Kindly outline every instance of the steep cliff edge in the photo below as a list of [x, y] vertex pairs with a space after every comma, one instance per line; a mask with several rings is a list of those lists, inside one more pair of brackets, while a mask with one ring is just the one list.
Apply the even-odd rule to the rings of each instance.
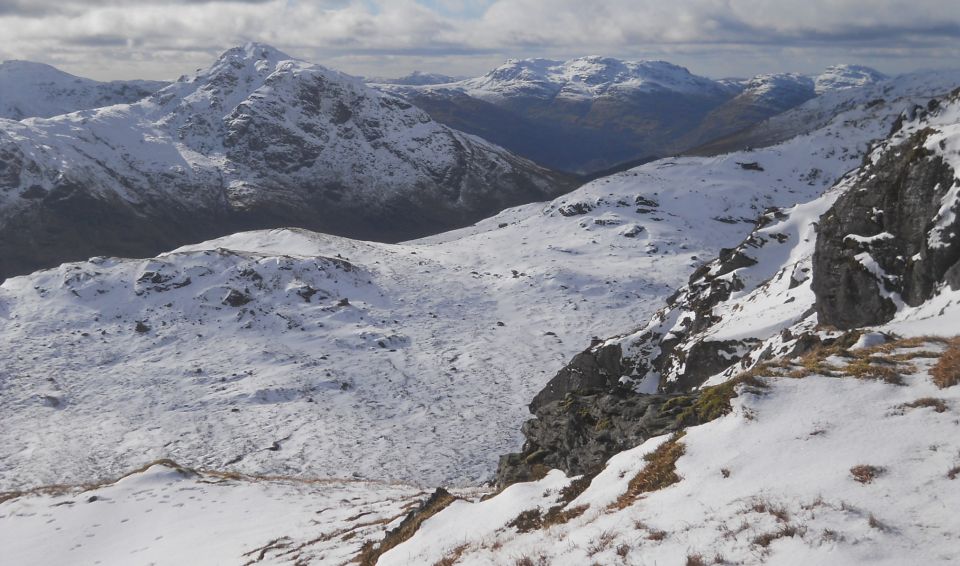
[[813, 263], [813, 288], [817, 298], [816, 307], [820, 323], [846, 329], [889, 322], [903, 306], [915, 307], [932, 298], [944, 282], [954, 290], [960, 289], [960, 234], [956, 214], [959, 206], [960, 182], [957, 178], [957, 105], [960, 95], [959, 89], [944, 104], [934, 100], [924, 109], [914, 109], [911, 123], [900, 125], [892, 137], [875, 151], [865, 169], [864, 180], [841, 197], [821, 221]]

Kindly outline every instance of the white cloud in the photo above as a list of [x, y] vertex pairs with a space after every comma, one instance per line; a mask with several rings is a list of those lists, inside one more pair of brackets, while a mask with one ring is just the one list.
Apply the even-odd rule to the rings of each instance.
[[301, 56], [359, 73], [385, 74], [406, 72], [416, 67], [453, 73], [477, 73], [505, 57], [528, 56], [566, 57], [594, 53], [625, 57], [654, 57], [672, 59], [704, 74], [747, 74], [776, 70], [808, 71], [831, 62], [855, 60], [896, 72], [918, 66], [950, 66], [960, 53], [960, 12], [951, 0], [596, 0], [245, 0], [93, 0], [0, 0], [0, 58], [23, 58], [49, 62], [75, 72], [99, 78], [142, 76], [171, 78], [208, 63], [217, 52], [247, 40], [265, 41]]

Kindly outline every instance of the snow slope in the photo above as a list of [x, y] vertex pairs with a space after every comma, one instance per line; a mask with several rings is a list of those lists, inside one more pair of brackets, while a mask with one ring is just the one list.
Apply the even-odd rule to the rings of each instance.
[[901, 108], [893, 104], [853, 110], [828, 128], [774, 148], [719, 157], [667, 159], [594, 182], [552, 202], [511, 209], [468, 228], [401, 245], [375, 244], [293, 230], [243, 233], [191, 246], [148, 260], [96, 259], [8, 280], [0, 288], [0, 353], [11, 362], [1, 369], [0, 430], [2, 486], [11, 487], [114, 476], [148, 459], [171, 457], [186, 465], [270, 473], [389, 478], [425, 483], [476, 483], [490, 478], [497, 455], [516, 447], [527, 404], [554, 371], [595, 336], [604, 336], [648, 318], [694, 267], [744, 238], [763, 209], [809, 201], [858, 163], [870, 140], [882, 135]]
[[118, 104], [135, 102], [148, 96], [168, 84], [157, 81], [122, 81], [100, 82], [71, 75], [46, 64], [25, 61], [10, 60], [0, 62], [0, 118], [16, 120], [32, 117], [50, 117], [77, 111]]
[[426, 494], [406, 486], [364, 482], [308, 481], [279, 478], [249, 477], [189, 470], [165, 461], [105, 485], [45, 490], [0, 500], [0, 543], [4, 548], [3, 563], [24, 566], [46, 564], [104, 565], [157, 564], [233, 564], [264, 563], [343, 564], [355, 555], [366, 541], [376, 541]]
[[[876, 565], [953, 564], [959, 544], [960, 519], [952, 511], [960, 502], [954, 479], [960, 466], [960, 445], [955, 434], [960, 388], [937, 389], [928, 373], [945, 345], [931, 342], [893, 347], [888, 354], [907, 356], [903, 385], [816, 373], [800, 379], [760, 373], [762, 388], [742, 386], [731, 413], [707, 424], [686, 429], [670, 484], [635, 497], [626, 496], [631, 479], [651, 464], [643, 458], [672, 439], [660, 436], [612, 458], [583, 492], [563, 501], [561, 490], [570, 483], [558, 470], [537, 483], [513, 485], [491, 499], [459, 501], [428, 520], [411, 539], [387, 552], [379, 565], [433, 564], [445, 557], [457, 556], [456, 564], [485, 565], [516, 563], [525, 558], [532, 564], [872, 564]], [[530, 527], [529, 513], [544, 513], [556, 504], [576, 516], [550, 526]], [[922, 399], [939, 399], [943, 406], [910, 405]], [[528, 511], [525, 532], [513, 521]], [[850, 360], [831, 360], [840, 368]]]

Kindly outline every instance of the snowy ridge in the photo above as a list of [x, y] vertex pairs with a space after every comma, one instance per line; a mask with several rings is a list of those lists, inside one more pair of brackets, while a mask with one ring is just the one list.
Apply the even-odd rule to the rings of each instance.
[[100, 82], [71, 75], [48, 65], [26, 61], [11, 60], [0, 63], [0, 118], [16, 120], [32, 117], [49, 117], [87, 109], [124, 103], [131, 103], [146, 97], [167, 84], [159, 81], [122, 81]]
[[366, 82], [373, 84], [387, 84], [413, 86], [422, 86], [452, 83], [462, 79], [444, 74], [414, 71], [412, 73], [398, 78], [377, 78], [371, 77], [366, 79]]
[[906, 74], [886, 79], [860, 87], [828, 90], [801, 105], [769, 118], [749, 129], [726, 140], [720, 140], [719, 150], [725, 151], [746, 146], [759, 147], [780, 143], [791, 138], [823, 127], [841, 113], [861, 105], [897, 103], [904, 100], [910, 100], [915, 104], [924, 105], [931, 99], [944, 96], [960, 85], [960, 70], [924, 71]]
[[597, 56], [591, 56], [563, 61], [540, 59], [510, 60], [483, 76], [444, 86], [462, 89], [466, 93], [481, 99], [492, 99], [522, 96], [533, 96], [545, 98], [587, 99], [624, 92], [675, 92], [691, 95], [717, 95], [723, 92], [722, 87], [710, 79], [693, 75], [685, 68], [663, 61], [629, 61]]
[[745, 82], [740, 96], [748, 96], [758, 102], [773, 105], [784, 105], [783, 98], [790, 100], [803, 97], [812, 98], [813, 94], [814, 80], [795, 73], [781, 73], [779, 74], [767, 74], [759, 75]]
[[871, 68], [857, 65], [842, 64], [829, 67], [821, 74], [815, 78], [815, 88], [818, 95], [827, 92], [867, 86], [884, 81], [887, 76]]

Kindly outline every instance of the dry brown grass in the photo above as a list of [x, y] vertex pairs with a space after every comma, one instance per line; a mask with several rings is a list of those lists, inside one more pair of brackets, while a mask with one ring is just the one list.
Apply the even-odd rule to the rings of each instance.
[[858, 465], [851, 468], [850, 472], [854, 480], [863, 484], [868, 484], [881, 475], [885, 473], [885, 468], [871, 465]]
[[707, 562], [702, 555], [698, 553], [694, 553], [687, 556], [685, 564], [687, 566], [707, 566]]
[[143, 472], [156, 465], [165, 466], [185, 475], [197, 475], [197, 470], [181, 466], [172, 460], [164, 458], [152, 461], [138, 468], [113, 479], [81, 484], [56, 484], [31, 488], [24, 490], [4, 492], [0, 492], [0, 503], [13, 499], [25, 496], [36, 495], [58, 496], [73, 492], [82, 493], [108, 486], [133, 475]]
[[535, 562], [533, 558], [528, 556], [524, 556], [516, 559], [515, 563], [514, 561], [515, 566], [549, 566], [549, 560], [545, 555], [540, 554]]
[[930, 397], [924, 397], [911, 402], [903, 404], [899, 406], [901, 409], [924, 408], [931, 408], [938, 413], [943, 413], [948, 410], [948, 406], [944, 400], [942, 399]]
[[457, 499], [443, 489], [437, 489], [431, 497], [424, 502], [417, 511], [411, 512], [401, 523], [398, 527], [388, 532], [379, 545], [369, 542], [364, 545], [354, 561], [363, 566], [375, 566], [381, 555], [409, 539], [414, 535], [424, 521], [437, 514]]
[[676, 462], [684, 454], [685, 446], [681, 441], [685, 433], [681, 431], [674, 435], [652, 452], [643, 457], [646, 464], [629, 483], [627, 491], [611, 506], [618, 509], [622, 509], [629, 505], [642, 494], [659, 490], [681, 481], [681, 477], [676, 473]]
[[648, 532], [647, 539], [653, 541], [661, 541], [666, 539], [667, 535], [667, 531], [657, 529], [653, 529]]
[[616, 540], [617, 536], [615, 532], [611, 530], [605, 530], [598, 535], [598, 537], [591, 542], [586, 549], [589, 556], [593, 556], [611, 547], [612, 543]]
[[515, 529], [520, 533], [526, 533], [543, 528], [543, 516], [539, 508], [535, 508], [520, 512], [514, 519], [507, 523], [507, 526]]
[[468, 547], [468, 544], [462, 544], [450, 550], [443, 558], [436, 562], [435, 562], [433, 566], [452, 566], [457, 563]]
[[960, 474], [960, 465], [952, 467], [947, 473], [946, 477], [951, 480], [955, 480]]
[[[768, 387], [758, 376], [768, 373], [768, 366], [764, 365], [745, 372], [717, 386], [707, 387], [702, 389], [699, 396], [677, 416], [677, 420], [680, 424], [688, 426], [703, 424], [729, 414], [732, 410], [731, 400], [738, 396], [737, 387], [742, 386], [756, 390], [764, 389]], [[664, 410], [668, 409], [668, 404], [664, 404]]]
[[931, 377], [935, 385], [942, 389], [960, 384], [960, 338], [955, 338], [949, 342], [947, 348], [940, 357], [937, 362], [931, 370]]
[[755, 537], [751, 542], [755, 545], [765, 548], [769, 546], [773, 541], [782, 538], [790, 538], [802, 533], [797, 527], [788, 524], [783, 526], [776, 531], [761, 534]]
[[[893, 337], [887, 342], [877, 346], [855, 350], [849, 349], [859, 336], [859, 332], [853, 331], [842, 336], [829, 345], [818, 346], [797, 359], [786, 360], [770, 365], [788, 370], [788, 377], [801, 378], [816, 374], [832, 377], [854, 377], [859, 379], [883, 381], [890, 384], [903, 385], [903, 376], [914, 373], [916, 369], [910, 361], [920, 358], [942, 358], [940, 353], [922, 348], [931, 344], [960, 344], [957, 339], [951, 340], [935, 336], [924, 336], [904, 339]], [[958, 345], [956, 364], [957, 371], [960, 371], [960, 345]]]

